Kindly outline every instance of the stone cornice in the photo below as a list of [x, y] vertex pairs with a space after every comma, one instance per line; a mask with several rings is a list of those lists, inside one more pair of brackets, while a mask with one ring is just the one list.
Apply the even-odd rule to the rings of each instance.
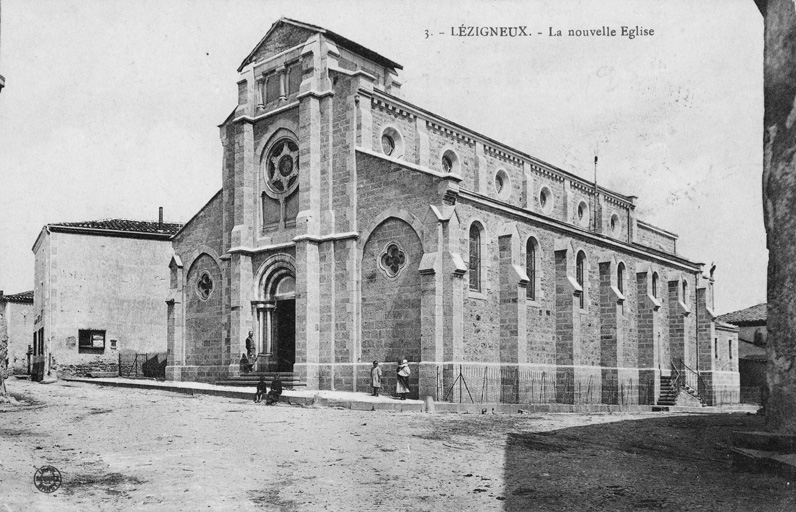
[[572, 187], [588, 194], [594, 195], [595, 189], [593, 184], [588, 184], [578, 181], [570, 179], [569, 181]]
[[388, 102], [387, 102], [374, 96], [371, 98], [372, 106], [381, 110], [390, 112], [404, 117], [408, 117], [411, 119], [418, 117], [414, 113]]
[[484, 144], [484, 149], [486, 153], [490, 153], [494, 156], [500, 159], [504, 160], [511, 161], [521, 166], [525, 160], [513, 154], [491, 145]]
[[300, 100], [306, 97], [313, 97], [319, 99], [326, 97], [333, 97], [335, 93], [331, 90], [323, 91], [309, 90], [298, 94], [295, 99]]
[[239, 246], [230, 248], [226, 254], [237, 254], [237, 253], [250, 255], [295, 247], [297, 243], [305, 241], [312, 243], [322, 243], [330, 241], [336, 241], [350, 239], [358, 239], [360, 235], [356, 232], [345, 232], [341, 233], [334, 233], [316, 236], [314, 235], [302, 235], [296, 236], [292, 241], [257, 247], [253, 247]]
[[635, 209], [635, 205], [633, 203], [623, 199], [618, 198], [615, 196], [604, 191], [602, 191], [602, 196], [607, 202], [626, 209]]
[[[507, 159], [511, 158], [515, 161], [529, 164], [530, 168], [540, 172], [544, 172], [551, 177], [560, 181], [566, 178], [588, 185], [590, 182], [572, 173], [556, 167], [535, 157], [512, 148], [497, 141], [412, 104], [405, 100], [375, 89], [372, 96], [380, 101], [406, 111], [430, 123], [446, 128], [452, 132], [458, 132], [463, 137], [483, 144]], [[616, 198], [630, 203], [629, 196], [626, 198], [620, 194], [598, 187], [601, 192], [609, 194]]]
[[296, 236], [293, 240], [294, 243], [305, 241], [308, 241], [312, 243], [321, 243], [329, 241], [336, 241], [350, 239], [358, 239], [360, 235], [358, 232], [346, 232], [342, 233], [335, 233], [317, 236], [315, 235], [302, 235]]
[[234, 118], [232, 121], [234, 123], [244, 122], [253, 123], [267, 118], [284, 112], [299, 107], [299, 101], [295, 101], [290, 103], [254, 117], [249, 116], [245, 114]]
[[678, 235], [667, 231], [652, 225], [640, 220], [637, 221], [638, 226], [644, 229], [655, 232], [659, 234], [672, 239], [676, 240], [680, 237]]
[[558, 181], [563, 182], [566, 178], [560, 174], [545, 167], [532, 163], [528, 163], [528, 167], [534, 172], [539, 175]]
[[443, 135], [444, 136], [460, 140], [470, 145], [475, 145], [475, 140], [468, 136], [463, 134], [459, 131], [455, 130], [436, 122], [428, 120], [425, 120], [427, 126], [432, 130]]

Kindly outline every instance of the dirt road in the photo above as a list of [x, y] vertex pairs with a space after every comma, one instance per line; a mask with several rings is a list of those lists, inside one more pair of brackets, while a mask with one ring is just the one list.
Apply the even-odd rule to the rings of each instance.
[[[240, 400], [102, 387], [77, 383], [38, 384], [11, 379], [9, 390], [26, 403], [21, 406], [0, 406], [0, 511], [57, 510], [222, 510], [251, 511], [336, 510], [458, 510], [796, 510], [793, 485], [778, 477], [733, 472], [727, 450], [731, 430], [759, 428], [761, 418], [741, 414], [704, 416], [535, 414], [531, 415], [470, 415], [370, 412], [282, 405], [271, 407]], [[48, 463], [61, 471], [64, 485], [51, 495], [40, 492], [32, 485], [35, 469]]]

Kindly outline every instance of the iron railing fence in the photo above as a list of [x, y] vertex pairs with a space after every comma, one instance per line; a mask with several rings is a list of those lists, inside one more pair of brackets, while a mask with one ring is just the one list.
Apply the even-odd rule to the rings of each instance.
[[654, 404], [655, 396], [655, 382], [641, 382], [629, 379], [615, 379], [612, 386], [603, 386], [602, 379], [591, 376], [585, 379], [576, 380], [572, 373], [488, 366], [481, 367], [458, 365], [451, 369], [437, 371], [437, 396], [448, 402], [469, 403], [546, 404], [557, 403], [582, 404], [606, 404], [623, 405]]
[[133, 378], [146, 378], [165, 379], [165, 371], [167, 363], [167, 352], [152, 352], [146, 353], [128, 352], [119, 352], [118, 358], [119, 376]]

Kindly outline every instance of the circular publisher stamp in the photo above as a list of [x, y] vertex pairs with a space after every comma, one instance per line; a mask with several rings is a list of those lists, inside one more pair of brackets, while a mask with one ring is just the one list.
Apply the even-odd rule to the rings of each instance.
[[34, 476], [34, 484], [39, 491], [46, 493], [51, 493], [57, 490], [62, 485], [62, 479], [60, 471], [56, 468], [52, 466], [43, 466], [37, 470]]

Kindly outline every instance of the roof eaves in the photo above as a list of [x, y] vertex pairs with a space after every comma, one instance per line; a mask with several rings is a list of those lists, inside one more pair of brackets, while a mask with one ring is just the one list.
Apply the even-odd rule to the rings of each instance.
[[103, 228], [97, 228], [74, 226], [66, 226], [54, 224], [50, 224], [46, 226], [50, 232], [91, 235], [92, 236], [106, 236], [120, 238], [149, 239], [158, 240], [171, 240], [172, 233], [166, 231], [162, 232], [131, 231]]
[[381, 65], [399, 70], [403, 70], [403, 66], [396, 62], [362, 45], [343, 36], [329, 30], [326, 30], [325, 35], [331, 40], [344, 48], [348, 49], [355, 53], [360, 55]]
[[399, 70], [403, 70], [403, 66], [364, 46], [341, 35], [322, 27], [285, 17], [281, 17], [280, 19], [273, 23], [265, 35], [257, 44], [241, 63], [237, 70], [240, 74], [244, 67], [251, 63], [251, 59], [279, 24], [290, 24], [297, 27], [306, 29], [324, 35], [337, 44], [381, 65]]
[[34, 300], [34, 290], [23, 292], [15, 294], [7, 295], [0, 295], [0, 301], [18, 303], [28, 303], [32, 304]]

